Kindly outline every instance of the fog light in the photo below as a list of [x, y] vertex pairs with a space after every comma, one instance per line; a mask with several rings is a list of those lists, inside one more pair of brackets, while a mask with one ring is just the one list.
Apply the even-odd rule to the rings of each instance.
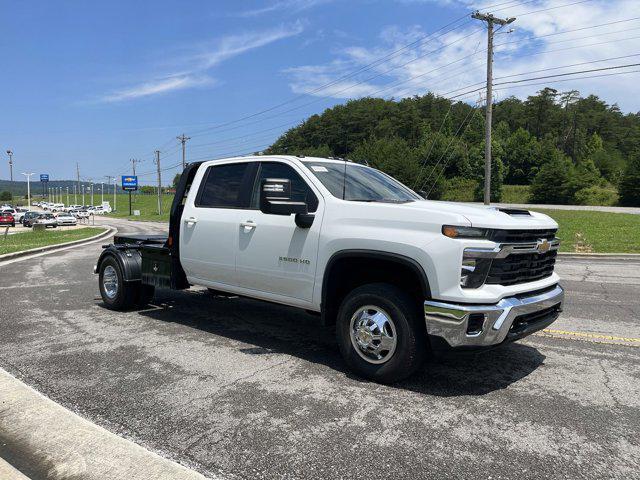
[[466, 331], [467, 335], [476, 335], [482, 332], [484, 324], [485, 316], [483, 313], [474, 313], [469, 315], [468, 320], [467, 327]]

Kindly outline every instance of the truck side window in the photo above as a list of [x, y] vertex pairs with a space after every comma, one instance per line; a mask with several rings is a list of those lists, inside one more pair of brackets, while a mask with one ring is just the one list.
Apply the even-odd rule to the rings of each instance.
[[236, 163], [209, 167], [206, 173], [205, 180], [195, 202], [196, 207], [238, 208], [244, 206], [242, 201], [241, 188], [244, 180], [247, 173], [248, 163]]
[[303, 201], [307, 203], [309, 212], [316, 212], [318, 205], [318, 199], [314, 193], [308, 185], [292, 167], [286, 164], [277, 162], [261, 162], [260, 169], [255, 182], [251, 203], [251, 208], [255, 209], [259, 209], [259, 190], [263, 179], [270, 178], [285, 178], [291, 180], [292, 196], [292, 201]]

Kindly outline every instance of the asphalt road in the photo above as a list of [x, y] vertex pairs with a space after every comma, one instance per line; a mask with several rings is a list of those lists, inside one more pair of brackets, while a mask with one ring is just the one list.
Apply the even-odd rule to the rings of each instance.
[[[640, 478], [640, 347], [640, 282], [640, 261], [562, 260], [558, 267], [568, 292], [565, 313], [549, 334], [536, 335], [497, 351], [431, 362], [417, 377], [396, 386], [382, 386], [357, 379], [346, 370], [330, 332], [317, 325], [315, 317], [293, 309], [246, 299], [214, 298], [204, 290], [160, 293], [155, 307], [132, 313], [114, 313], [103, 308], [92, 268], [101, 246], [97, 244], [0, 266], [0, 366], [57, 402], [108, 429], [206, 474], [219, 474], [231, 478], [517, 478]], [[160, 225], [116, 221], [122, 232], [159, 232]]]

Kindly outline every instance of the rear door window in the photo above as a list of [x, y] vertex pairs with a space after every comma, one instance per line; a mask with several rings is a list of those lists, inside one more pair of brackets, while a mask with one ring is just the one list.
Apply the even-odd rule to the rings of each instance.
[[249, 163], [235, 163], [223, 165], [215, 165], [208, 168], [205, 174], [203, 182], [195, 202], [195, 207], [222, 208], [244, 208], [248, 203], [250, 194], [250, 190], [242, 187], [248, 180], [252, 170]]

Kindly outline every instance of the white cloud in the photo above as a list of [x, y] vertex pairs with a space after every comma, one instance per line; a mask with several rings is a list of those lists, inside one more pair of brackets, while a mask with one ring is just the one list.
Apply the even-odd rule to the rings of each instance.
[[197, 77], [185, 75], [149, 81], [135, 86], [116, 91], [101, 98], [105, 102], [117, 102], [166, 93], [172, 91], [200, 86], [211, 85], [216, 81], [207, 77]]
[[230, 58], [241, 54], [247, 51], [262, 47], [279, 40], [298, 35], [304, 30], [303, 23], [299, 21], [290, 26], [282, 26], [274, 29], [257, 32], [251, 32], [228, 36], [223, 38], [216, 42], [213, 48], [196, 56], [197, 59], [201, 61], [201, 68], [210, 68]]
[[245, 10], [239, 12], [234, 16], [247, 17], [254, 17], [278, 11], [300, 12], [317, 6], [333, 2], [334, 0], [279, 0], [260, 8]]
[[179, 72], [173, 72], [162, 74], [134, 85], [122, 88], [101, 96], [99, 101], [109, 103], [127, 101], [195, 87], [210, 86], [218, 82], [205, 73], [210, 69], [229, 59], [280, 40], [298, 35], [305, 29], [300, 21], [293, 24], [256, 32], [246, 32], [223, 37], [215, 41], [198, 47], [198, 51], [185, 56], [181, 57], [180, 62], [183, 66]]
[[[439, 38], [426, 39], [416, 46], [393, 55], [390, 59], [370, 67], [365, 66], [428, 34], [419, 27], [388, 27], [380, 33], [376, 46], [345, 46], [330, 63], [322, 65], [307, 65], [288, 69], [286, 73], [291, 77], [290, 86], [294, 92], [337, 98], [355, 98], [367, 95], [401, 98], [433, 91], [441, 95], [477, 83], [481, 86], [486, 74], [486, 34], [482, 24], [478, 22], [466, 25]], [[494, 74], [498, 82], [629, 63], [639, 63], [640, 57], [589, 64], [499, 80], [498, 77], [640, 53], [640, 31], [621, 31], [640, 27], [639, 20], [567, 33], [562, 32], [632, 18], [637, 10], [638, 0], [596, 0], [563, 8], [554, 0], [542, 0], [537, 2], [512, 7], [494, 12], [499, 16], [517, 16], [514, 34], [497, 34]], [[640, 110], [640, 101], [636, 87], [640, 74], [634, 74], [585, 79], [576, 78], [555, 84], [551, 78], [545, 83], [560, 90], [578, 89], [583, 94], [595, 93], [610, 103], [617, 102], [624, 111]], [[502, 85], [495, 88], [501, 98], [512, 94], [522, 98], [534, 93], [545, 85]], [[467, 8], [480, 7], [496, 1], [476, 2], [447, 0]], [[354, 70], [368, 68], [352, 78], [340, 79]], [[336, 81], [328, 88], [317, 91], [324, 83]], [[445, 0], [401, 0], [406, 1], [432, 1], [441, 3]], [[468, 101], [475, 101], [478, 93], [469, 96]], [[472, 88], [458, 90], [449, 96], [467, 91]]]

